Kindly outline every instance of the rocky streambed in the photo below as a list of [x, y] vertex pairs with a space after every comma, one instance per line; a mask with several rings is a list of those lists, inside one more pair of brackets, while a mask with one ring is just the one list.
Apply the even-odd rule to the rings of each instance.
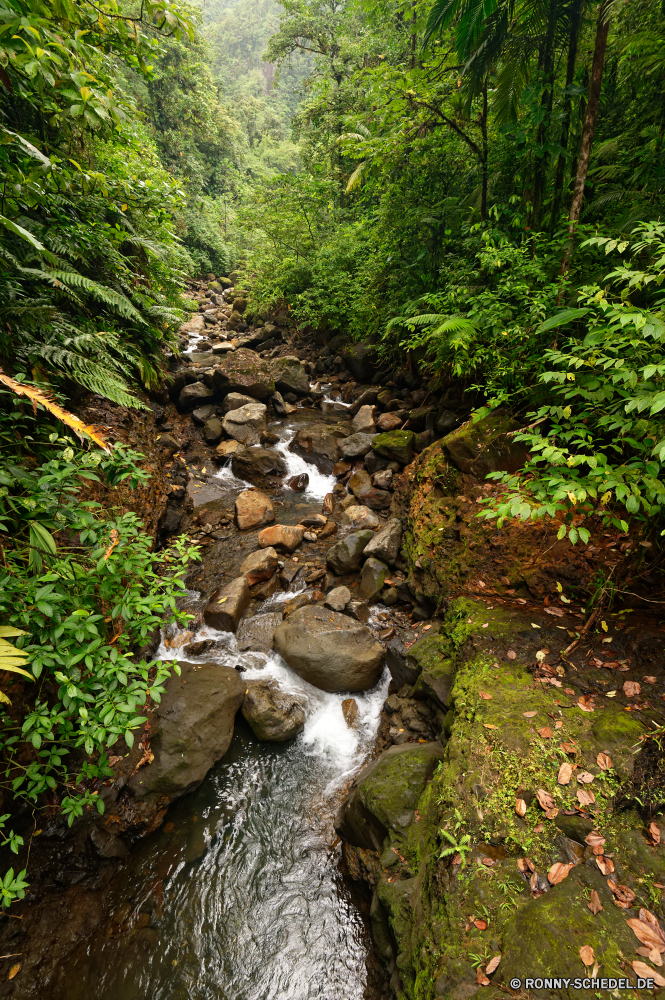
[[[31, 893], [0, 925], [3, 954], [19, 955], [20, 973], [0, 985], [0, 995], [51, 998], [228, 997], [240, 1000], [468, 997], [528, 976], [564, 976], [635, 977], [660, 969], [660, 895], [665, 882], [661, 821], [664, 766], [658, 728], [665, 720], [662, 630], [644, 610], [655, 583], [644, 538], [604, 533], [584, 551], [556, 539], [556, 528], [542, 522], [498, 529], [476, 515], [496, 487], [483, 482], [487, 471], [518, 468], [524, 458], [510, 435], [517, 425], [501, 412], [475, 424], [467, 420], [474, 401], [456, 387], [422, 386], [414, 370], [388, 372], [364, 345], [318, 344], [298, 335], [285, 316], [255, 327], [245, 321], [246, 297], [221, 280], [190, 290], [198, 311], [182, 329], [183, 353], [154, 409], [150, 445], [163, 482], [156, 536], [159, 547], [184, 533], [200, 545], [202, 559], [189, 573], [186, 629], [166, 629], [143, 654], [179, 660], [181, 669], [132, 750], [117, 748], [114, 779], [98, 789], [107, 804], [104, 819], [85, 819], [69, 833], [54, 815], [31, 841], [34, 877]], [[585, 619], [584, 597], [602, 574], [621, 581], [635, 564], [632, 609]], [[564, 985], [525, 990], [536, 995], [577, 995]]]

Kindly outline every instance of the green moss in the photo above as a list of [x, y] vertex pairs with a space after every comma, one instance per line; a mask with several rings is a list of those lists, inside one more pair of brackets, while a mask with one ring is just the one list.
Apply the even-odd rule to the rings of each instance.
[[612, 748], [621, 747], [625, 749], [636, 744], [644, 732], [644, 726], [636, 719], [632, 717], [619, 706], [612, 706], [612, 708], [607, 708], [595, 718], [592, 728], [593, 735], [602, 747]]

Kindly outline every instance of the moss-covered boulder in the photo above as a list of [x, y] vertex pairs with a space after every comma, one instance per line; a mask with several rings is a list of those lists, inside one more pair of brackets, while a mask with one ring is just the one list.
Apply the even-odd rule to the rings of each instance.
[[512, 434], [522, 426], [504, 412], [497, 410], [478, 421], [469, 420], [444, 438], [442, 443], [453, 463], [462, 471], [481, 479], [486, 477], [490, 472], [499, 471], [515, 472], [524, 465], [527, 458], [527, 450], [523, 443], [515, 442]]
[[265, 361], [255, 352], [246, 348], [240, 348], [232, 353], [226, 355], [214, 371], [213, 381], [216, 392], [222, 396], [232, 392], [243, 393], [255, 399], [266, 399], [275, 392], [275, 382], [269, 364]]
[[413, 456], [414, 440], [414, 432], [409, 430], [394, 430], [374, 436], [371, 444], [373, 451], [387, 459], [398, 462], [405, 465], [411, 462]]

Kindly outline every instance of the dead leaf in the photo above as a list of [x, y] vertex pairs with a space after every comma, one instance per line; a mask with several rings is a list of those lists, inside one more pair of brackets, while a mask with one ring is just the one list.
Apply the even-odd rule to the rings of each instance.
[[665, 986], [665, 978], [643, 962], [636, 960], [631, 963], [631, 965], [634, 971], [642, 978], [653, 979], [655, 985], [661, 987]]
[[570, 782], [573, 771], [573, 765], [567, 762], [563, 762], [560, 767], [557, 780], [559, 784], [566, 785]]
[[490, 981], [484, 973], [481, 967], [477, 967], [477, 983], [482, 986], [490, 985]]
[[592, 890], [590, 898], [590, 901], [587, 905], [593, 915], [597, 915], [603, 908], [596, 890]]
[[475, 927], [480, 930], [486, 930], [488, 925], [484, 919], [477, 919], [473, 921]]
[[556, 862], [548, 871], [548, 879], [550, 884], [554, 885], [558, 884], [568, 877], [570, 870], [576, 866], [572, 863], [560, 863]]
[[18, 963], [11, 967], [8, 976], [8, 980], [12, 980], [17, 975], [21, 968], [21, 963]]
[[545, 810], [551, 809], [554, 805], [554, 800], [551, 794], [543, 789], [538, 789], [536, 794], [539, 803], [542, 809]]
[[517, 655], [513, 650], [509, 650], [507, 653], [507, 658], [511, 660], [512, 660], [516, 659], [516, 655]]
[[654, 846], [659, 844], [661, 840], [661, 836], [659, 828], [655, 822], [651, 822], [648, 827], [648, 831], [651, 841]]
[[553, 737], [553, 732], [549, 727], [545, 726], [538, 730], [538, 734], [544, 739]]
[[603, 875], [608, 875], [613, 873], [615, 869], [613, 861], [609, 858], [603, 855], [596, 855], [596, 861], [597, 865]]
[[523, 872], [529, 871], [534, 872], [536, 871], [534, 863], [528, 858], [522, 858], [517, 860], [517, 864], [518, 868]]
[[614, 896], [616, 904], [622, 908], [629, 909], [635, 898], [635, 893], [627, 886], [616, 883], [610, 879], [608, 879], [607, 885]]
[[639, 940], [643, 944], [651, 950], [657, 949], [659, 953], [665, 952], [665, 936], [656, 918], [648, 911], [641, 907], [639, 918], [632, 918], [627, 920], [627, 924], [632, 929]]
[[575, 693], [573, 689], [569, 688], [565, 688], [564, 691], [566, 693], [569, 695], [574, 696]]
[[524, 817], [527, 809], [527, 805], [525, 800], [521, 798], [517, 798], [515, 802], [515, 810], [516, 814], [520, 817]]
[[493, 730], [499, 729], [497, 725], [489, 724], [484, 724], [484, 728], [485, 728]]
[[602, 855], [604, 852], [605, 838], [593, 829], [585, 838], [585, 842], [592, 847], [595, 855]]
[[587, 771], [581, 771], [576, 775], [578, 783], [579, 782], [588, 784], [594, 781], [594, 775]]
[[555, 722], [555, 729], [559, 729], [563, 727], [563, 722], [559, 720]]
[[591, 700], [591, 697], [587, 695], [583, 695], [577, 700], [577, 705], [581, 710], [589, 713], [595, 711], [594, 707]]
[[644, 683], [651, 685], [656, 684], [657, 680], [656, 676], [650, 675], [646, 676], [642, 676], [644, 677], [642, 679]]
[[580, 947], [579, 952], [580, 956], [585, 966], [590, 966], [594, 963], [595, 959], [593, 948], [588, 945]]
[[612, 768], [612, 762], [610, 757], [607, 754], [600, 752], [597, 757], [597, 764], [602, 770], [606, 771]]
[[502, 955], [499, 953], [492, 958], [489, 962], [486, 967], [486, 974], [491, 975], [496, 969], [500, 963]]
[[534, 827], [533, 832], [537, 834], [543, 832], [544, 828], [544, 823], [540, 822]]
[[569, 742], [565, 742], [560, 745], [560, 748], [567, 754], [575, 754], [577, 751], [577, 747], [573, 743]]
[[527, 711], [529, 712], [524, 712], [523, 715], [526, 718], [532, 718], [536, 716], [538, 714], [537, 711]]
[[556, 807], [552, 807], [546, 811], [545, 815], [548, 820], [552, 820], [555, 819], [559, 812], [559, 809]]
[[583, 788], [579, 788], [577, 791], [577, 798], [581, 806], [584, 807], [595, 803], [595, 798], [594, 793], [587, 789]]
[[530, 879], [530, 888], [532, 892], [536, 891], [538, 887], [538, 877], [537, 872], [533, 872]]
[[636, 697], [640, 694], [641, 690], [641, 686], [638, 682], [630, 681], [625, 681], [623, 685], [623, 690], [626, 697], [631, 698]]
[[655, 949], [650, 950], [648, 947], [641, 947], [636, 949], [637, 954], [641, 955], [649, 959], [654, 964], [659, 967], [662, 967], [663, 963], [660, 953]]
[[492, 695], [486, 692], [482, 691], [479, 692], [481, 699], [486, 700], [492, 700]]

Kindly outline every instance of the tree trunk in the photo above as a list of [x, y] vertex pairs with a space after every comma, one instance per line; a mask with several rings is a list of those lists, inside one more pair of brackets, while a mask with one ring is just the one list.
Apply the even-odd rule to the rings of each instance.
[[[562, 208], [566, 160], [566, 154], [568, 146], [572, 113], [572, 102], [570, 96], [565, 96], [565, 108], [560, 143], [562, 150], [558, 158], [554, 189], [554, 194], [550, 225], [552, 231], [556, 228]], [[571, 12], [571, 20], [565, 88], [566, 92], [572, 84], [574, 79], [583, 0], [573, 0]]]
[[544, 82], [544, 88], [541, 100], [541, 107], [544, 113], [543, 118], [538, 128], [536, 143], [537, 147], [534, 174], [534, 192], [532, 214], [532, 225], [534, 229], [539, 229], [542, 212], [547, 173], [548, 155], [543, 148], [548, 136], [553, 104], [554, 74], [555, 36], [558, 16], [558, 5], [557, 0], [550, 0], [549, 5], [547, 28], [544, 49], [542, 55]]
[[482, 148], [482, 182], [481, 205], [480, 214], [482, 224], [487, 221], [488, 170], [488, 138], [487, 133], [488, 111], [488, 82], [485, 78], [482, 91], [483, 105], [481, 120]]

